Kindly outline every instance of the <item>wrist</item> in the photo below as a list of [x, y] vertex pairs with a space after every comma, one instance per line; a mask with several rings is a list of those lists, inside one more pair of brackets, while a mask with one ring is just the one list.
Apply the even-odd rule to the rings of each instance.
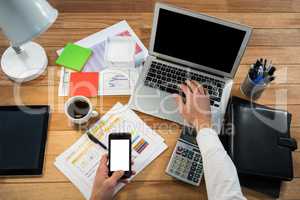
[[211, 123], [211, 119], [209, 118], [205, 118], [207, 119], [196, 119], [192, 124], [195, 128], [198, 132], [199, 131], [204, 128], [210, 128], [212, 127]]
[[100, 193], [101, 192], [93, 192], [91, 196], [90, 200], [102, 200], [103, 199]]

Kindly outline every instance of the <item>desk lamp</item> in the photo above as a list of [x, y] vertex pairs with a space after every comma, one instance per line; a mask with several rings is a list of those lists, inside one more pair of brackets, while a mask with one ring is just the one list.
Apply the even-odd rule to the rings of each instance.
[[31, 40], [47, 30], [54, 22], [58, 16], [58, 12], [45, 0], [0, 0], [0, 28], [9, 41], [11, 46], [3, 53], [1, 60], [2, 71], [11, 79], [17, 82], [23, 82], [33, 80], [43, 73], [47, 66], [48, 60], [44, 49], [38, 44], [34, 42], [31, 42]]

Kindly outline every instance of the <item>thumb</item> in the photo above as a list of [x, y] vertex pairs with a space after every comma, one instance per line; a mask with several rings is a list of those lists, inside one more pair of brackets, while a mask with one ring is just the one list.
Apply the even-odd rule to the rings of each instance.
[[119, 179], [124, 175], [124, 172], [122, 171], [117, 171], [113, 173], [112, 176], [105, 181], [105, 185], [110, 189], [114, 188], [117, 184]]
[[110, 178], [110, 180], [111, 178], [113, 182], [117, 183], [118, 180], [124, 175], [124, 171], [115, 171]]

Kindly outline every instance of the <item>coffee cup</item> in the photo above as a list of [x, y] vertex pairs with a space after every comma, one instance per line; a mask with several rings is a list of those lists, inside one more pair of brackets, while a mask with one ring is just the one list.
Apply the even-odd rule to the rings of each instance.
[[98, 116], [98, 112], [94, 110], [93, 111], [93, 107], [90, 101], [87, 97], [81, 96], [76, 96], [69, 98], [65, 104], [65, 113], [69, 120], [75, 125], [85, 125], [90, 119]]

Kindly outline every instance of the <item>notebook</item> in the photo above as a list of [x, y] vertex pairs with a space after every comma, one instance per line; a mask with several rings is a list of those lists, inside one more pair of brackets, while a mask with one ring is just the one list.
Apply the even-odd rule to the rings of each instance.
[[16, 176], [37, 175], [41, 175], [43, 171], [45, 148], [47, 136], [49, 113], [49, 106], [0, 106], [0, 176]]

